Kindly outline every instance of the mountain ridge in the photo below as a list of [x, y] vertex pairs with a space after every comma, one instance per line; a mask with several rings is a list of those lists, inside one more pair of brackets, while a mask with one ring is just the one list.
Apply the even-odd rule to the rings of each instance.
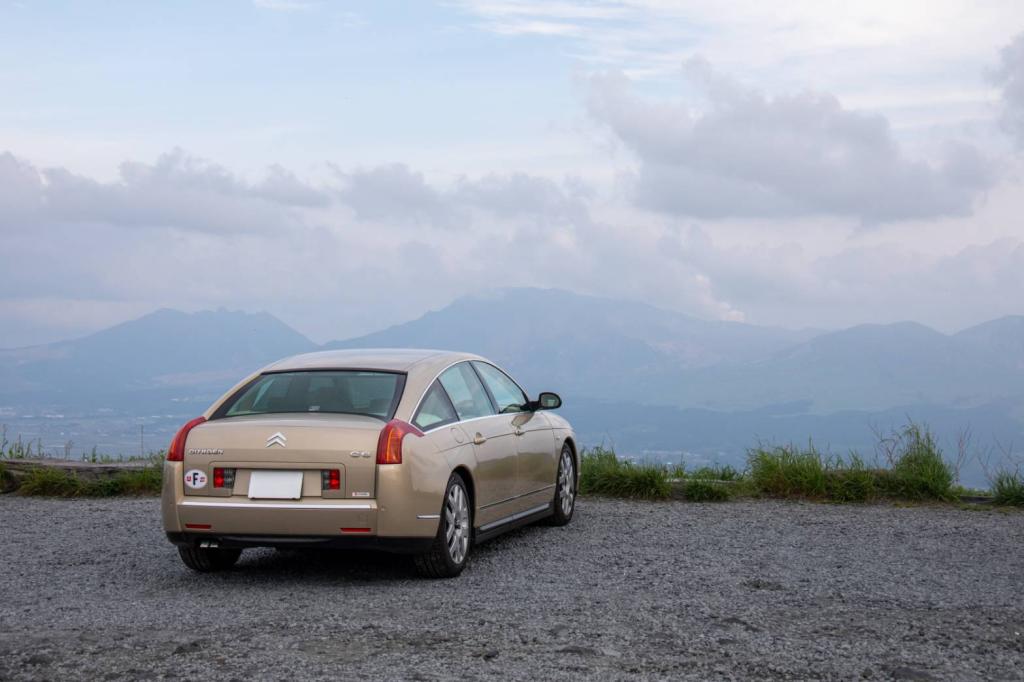
[[282, 357], [319, 349], [366, 347], [429, 347], [471, 351], [490, 357], [516, 375], [530, 391], [557, 390], [568, 396], [715, 410], [748, 410], [783, 405], [803, 405], [816, 412], [850, 409], [888, 409], [911, 403], [972, 407], [1021, 395], [1021, 374], [1024, 370], [1024, 316], [1004, 316], [947, 335], [917, 322], [869, 323], [838, 330], [793, 330], [698, 318], [647, 304], [583, 295], [557, 289], [511, 288], [465, 296], [415, 319], [368, 334], [318, 345], [269, 313], [220, 310], [187, 313], [166, 308], [76, 339], [18, 349], [0, 350], [0, 395], [32, 394], [62, 396], [189, 387], [226, 388], [239, 376]]

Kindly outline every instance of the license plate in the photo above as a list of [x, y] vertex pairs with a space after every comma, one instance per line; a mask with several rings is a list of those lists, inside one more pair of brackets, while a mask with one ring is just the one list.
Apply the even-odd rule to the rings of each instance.
[[302, 490], [303, 476], [302, 471], [255, 471], [251, 472], [248, 495], [249, 499], [300, 499]]

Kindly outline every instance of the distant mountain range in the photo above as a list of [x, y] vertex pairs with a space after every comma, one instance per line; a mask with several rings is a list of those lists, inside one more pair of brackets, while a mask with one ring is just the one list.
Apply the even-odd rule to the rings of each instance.
[[[804, 432], [826, 442], [856, 446], [856, 430], [870, 437], [869, 424], [916, 416], [990, 430], [1000, 439], [1024, 441], [1024, 316], [1003, 317], [948, 336], [916, 323], [858, 326], [840, 331], [794, 330], [701, 319], [643, 304], [585, 296], [557, 290], [510, 289], [462, 298], [421, 318], [364, 336], [324, 344], [322, 348], [381, 347], [443, 348], [481, 353], [509, 369], [532, 392], [555, 389], [566, 399], [566, 412], [588, 438], [615, 441], [620, 448], [685, 450], [727, 455], [758, 438], [800, 439]], [[317, 349], [317, 345], [269, 314], [221, 311], [190, 313], [162, 310], [80, 339], [0, 352], [0, 410], [47, 410], [78, 414], [100, 409], [127, 414], [193, 414], [248, 372], [281, 357]]]
[[882, 410], [917, 404], [967, 408], [1024, 396], [1024, 316], [1005, 317], [948, 336], [916, 323], [856, 326], [842, 331], [790, 330], [732, 322], [708, 321], [642, 304], [609, 300], [550, 290], [518, 289], [459, 301], [416, 320], [361, 337], [327, 343], [324, 348], [423, 346], [476, 351], [512, 369], [531, 390], [550, 389], [599, 400], [727, 410], [788, 406], [815, 413], [849, 409]]
[[222, 310], [191, 313], [162, 309], [145, 316], [78, 339], [19, 349], [0, 350], [0, 402], [19, 405], [56, 405], [67, 411], [109, 404], [116, 407], [130, 406], [140, 399], [149, 406], [152, 397], [187, 395], [197, 390], [206, 395], [215, 394], [230, 386], [247, 373], [277, 358], [317, 349], [316, 344], [267, 313], [252, 314]]
[[464, 298], [416, 320], [361, 337], [327, 343], [324, 348], [382, 347], [418, 347], [456, 349], [479, 353], [510, 369], [531, 391], [550, 390], [602, 399], [679, 404], [671, 395], [695, 369], [755, 362], [814, 337], [814, 330], [795, 331], [730, 322], [704, 320], [640, 303], [609, 300], [556, 290], [512, 289], [481, 296]]

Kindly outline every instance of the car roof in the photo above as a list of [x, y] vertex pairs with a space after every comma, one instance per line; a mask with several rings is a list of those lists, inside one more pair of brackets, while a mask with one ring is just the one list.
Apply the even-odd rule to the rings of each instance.
[[347, 349], [315, 352], [291, 356], [265, 367], [263, 371], [278, 371], [324, 369], [355, 369], [378, 370], [407, 372], [422, 363], [429, 365], [447, 365], [461, 360], [482, 358], [474, 354], [430, 349]]

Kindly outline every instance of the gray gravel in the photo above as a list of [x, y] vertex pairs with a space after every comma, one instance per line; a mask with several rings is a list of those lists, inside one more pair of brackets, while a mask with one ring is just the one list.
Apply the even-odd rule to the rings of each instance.
[[406, 562], [375, 554], [246, 552], [236, 571], [203, 577], [187, 571], [160, 532], [157, 500], [62, 501], [0, 496], [0, 679], [265, 678], [475, 679], [664, 678], [1024, 679], [1024, 514], [937, 508], [750, 502], [708, 505], [582, 499], [574, 522], [566, 528], [529, 527], [479, 547], [463, 577], [448, 581], [417, 580]]

